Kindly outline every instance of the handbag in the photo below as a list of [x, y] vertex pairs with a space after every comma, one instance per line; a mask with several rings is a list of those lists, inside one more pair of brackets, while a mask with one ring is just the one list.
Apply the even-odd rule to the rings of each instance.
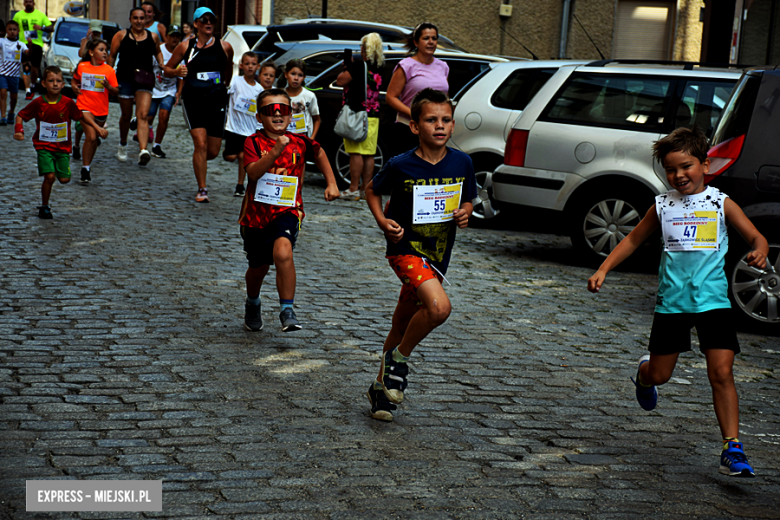
[[[138, 89], [152, 90], [155, 85], [155, 77], [152, 72], [136, 68], [134, 72], [133, 81]], [[130, 31], [130, 37], [135, 41], [136, 47], [136, 53], [134, 57], [137, 66], [138, 46], [137, 38], [133, 37], [131, 29], [127, 29]]]
[[[348, 103], [345, 103], [338, 115], [336, 121], [334, 128], [334, 133], [343, 138], [356, 142], [362, 142], [366, 140], [368, 135], [368, 115], [367, 110], [356, 112], [351, 109]], [[367, 65], [364, 61], [365, 73], [365, 97], [367, 100], [367, 85], [368, 81], [367, 74]]]

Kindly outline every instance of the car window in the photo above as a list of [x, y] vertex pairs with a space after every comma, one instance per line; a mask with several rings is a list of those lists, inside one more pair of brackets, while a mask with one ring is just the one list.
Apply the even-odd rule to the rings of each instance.
[[527, 104], [533, 97], [557, 70], [554, 68], [540, 69], [532, 68], [521, 68], [511, 73], [496, 90], [491, 99], [491, 103], [498, 108], [503, 108], [511, 110], [524, 110]]
[[678, 108], [674, 126], [691, 128], [696, 125], [706, 132], [716, 124], [732, 90], [735, 82], [726, 80], [716, 80], [696, 79], [685, 82], [681, 103]]
[[447, 79], [449, 87], [449, 93], [451, 96], [457, 93], [472, 79], [483, 71], [489, 68], [489, 63], [485, 61], [454, 59], [443, 59], [449, 67], [449, 74]]
[[658, 132], [663, 124], [671, 96], [673, 79], [656, 76], [635, 76], [581, 73], [574, 75], [558, 92], [548, 105], [541, 117], [544, 120], [567, 123], [603, 126], [633, 130]]
[[746, 134], [749, 128], [760, 85], [761, 79], [751, 75], [744, 75], [735, 88], [723, 111], [721, 119], [717, 125], [710, 144], [714, 146], [735, 137]]
[[339, 52], [326, 53], [322, 53], [304, 58], [307, 70], [306, 72], [307, 76], [312, 77], [318, 76], [323, 72], [332, 66], [340, 62], [343, 62], [343, 51], [337, 51]]
[[250, 49], [254, 46], [257, 42], [265, 33], [265, 31], [244, 31], [242, 34], [243, 38], [247, 44]]
[[73, 47], [80, 47], [81, 39], [85, 37], [87, 34], [88, 25], [79, 23], [60, 23], [55, 36], [55, 43], [61, 45]]

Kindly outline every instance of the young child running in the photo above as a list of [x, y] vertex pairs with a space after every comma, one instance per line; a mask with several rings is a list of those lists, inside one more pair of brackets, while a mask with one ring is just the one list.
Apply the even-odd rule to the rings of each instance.
[[[0, 126], [12, 124], [14, 119], [14, 112], [17, 102], [20, 71], [22, 66], [21, 61], [22, 56], [30, 54], [27, 46], [19, 41], [19, 24], [13, 20], [6, 23], [6, 36], [0, 39], [0, 76]], [[10, 93], [10, 104], [9, 111], [5, 112], [7, 107], [6, 101]]]
[[588, 282], [588, 290], [594, 293], [599, 291], [608, 273], [628, 257], [660, 226], [665, 246], [659, 270], [659, 285], [648, 350], [651, 354], [640, 357], [635, 381], [637, 401], [644, 410], [653, 410], [659, 398], [655, 386], [664, 384], [670, 379], [680, 353], [691, 350], [689, 329], [696, 326], [701, 349], [706, 359], [707, 371], [712, 391], [714, 407], [723, 440], [719, 472], [728, 476], [753, 477], [755, 472], [748, 462], [738, 437], [739, 421], [738, 399], [733, 376], [734, 357], [740, 350], [732, 319], [724, 267], [728, 247], [727, 224], [732, 225], [753, 249], [746, 257], [748, 265], [764, 269], [769, 245], [736, 203], [717, 189], [705, 185], [704, 178], [710, 167], [707, 138], [700, 129], [679, 128], [653, 145], [653, 156], [664, 166], [667, 181], [675, 189], [656, 197], [656, 201], [633, 231], [615, 248]]
[[[106, 64], [108, 56], [108, 43], [99, 39], [89, 41], [86, 46], [86, 51], [81, 61], [78, 65], [71, 81], [71, 87], [77, 96], [76, 103], [79, 109], [85, 113], [89, 113], [102, 130], [105, 125], [109, 111], [109, 94], [117, 95], [119, 91], [117, 78], [114, 69]], [[85, 186], [91, 182], [91, 163], [94, 157], [98, 144], [98, 134], [92, 126], [81, 124], [85, 137], [82, 153], [82, 163], [80, 183]], [[105, 129], [100, 137], [104, 137]]]
[[33, 137], [33, 143], [37, 152], [39, 175], [43, 177], [42, 189], [42, 204], [39, 208], [39, 217], [45, 219], [53, 218], [49, 203], [52, 187], [56, 178], [62, 184], [69, 183], [71, 176], [69, 163], [71, 147], [71, 139], [70, 120], [83, 120], [104, 138], [108, 133], [96, 123], [89, 112], [81, 112], [74, 101], [60, 94], [64, 83], [61, 68], [49, 65], [44, 71], [42, 76], [46, 94], [33, 99], [17, 116], [14, 132], [14, 140], [24, 140], [23, 122], [29, 121], [34, 118], [36, 122], [36, 131]]
[[238, 178], [234, 193], [235, 197], [243, 197], [245, 193], [244, 181], [245, 177], [244, 160], [244, 144], [247, 137], [253, 135], [256, 131], [257, 121], [256, 98], [264, 89], [255, 79], [258, 66], [257, 56], [250, 51], [243, 54], [241, 60], [241, 68], [244, 75], [232, 81], [228, 90], [229, 98], [229, 105], [224, 137], [226, 141], [223, 157], [226, 161], [233, 162], [238, 158]]
[[[474, 169], [469, 155], [446, 146], [454, 128], [452, 103], [444, 92], [427, 88], [416, 94], [411, 106], [411, 131], [419, 137], [419, 147], [392, 158], [366, 187], [366, 198], [369, 208], [387, 239], [386, 256], [391, 267], [402, 283], [399, 299], [393, 315], [390, 332], [385, 340], [379, 374], [368, 390], [372, 418], [392, 422], [396, 403], [402, 403], [407, 383], [408, 368], [407, 363], [413, 350], [431, 331], [445, 322], [451, 311], [451, 303], [441, 284], [449, 264], [457, 227], [466, 228], [473, 208], [471, 202], [477, 195]], [[391, 196], [386, 212], [382, 208], [382, 194]]]
[[301, 134], [295, 135], [287, 132], [292, 113], [289, 96], [281, 89], [271, 89], [260, 93], [257, 99], [257, 119], [264, 125], [264, 129], [244, 141], [244, 162], [248, 180], [247, 193], [243, 200], [239, 222], [248, 264], [246, 275], [247, 297], [245, 307], [245, 329], [256, 332], [263, 328], [260, 299], [260, 292], [263, 281], [271, 265], [276, 265], [276, 282], [281, 310], [279, 316], [283, 333], [302, 329], [293, 310], [296, 279], [293, 252], [303, 217], [302, 185], [306, 159], [313, 160], [324, 176], [327, 184], [324, 195], [327, 202], [338, 198], [339, 191], [327, 157], [316, 142]]
[[300, 59], [292, 59], [284, 66], [284, 78], [287, 84], [285, 91], [290, 96], [293, 112], [288, 131], [297, 134], [305, 134], [312, 139], [316, 138], [320, 125], [319, 109], [315, 94], [304, 88], [306, 73], [306, 63]]
[[[273, 88], [273, 84], [276, 79], [278, 67], [276, 65], [274, 61], [266, 61], [261, 64], [257, 79], [263, 90], [268, 90]], [[263, 126], [259, 119], [256, 123], [256, 131], [262, 130]]]

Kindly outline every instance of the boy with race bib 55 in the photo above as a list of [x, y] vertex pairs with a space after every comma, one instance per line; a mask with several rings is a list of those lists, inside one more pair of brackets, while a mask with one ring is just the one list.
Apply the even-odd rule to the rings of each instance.
[[764, 269], [769, 245], [736, 203], [718, 189], [704, 185], [710, 166], [707, 138], [698, 127], [692, 130], [682, 127], [653, 144], [653, 156], [664, 166], [667, 181], [674, 189], [657, 197], [654, 205], [629, 235], [620, 242], [588, 282], [588, 291], [599, 292], [607, 274], [635, 251], [656, 229], [661, 228], [664, 246], [659, 272], [659, 286], [648, 349], [651, 354], [640, 357], [635, 382], [637, 400], [642, 408], [649, 411], [656, 407], [658, 396], [655, 386], [665, 384], [671, 377], [680, 353], [691, 350], [690, 329], [696, 326], [701, 350], [706, 358], [707, 372], [712, 391], [714, 408], [723, 439], [719, 472], [728, 476], [753, 477], [755, 472], [748, 462], [738, 437], [739, 423], [738, 399], [733, 376], [734, 357], [740, 350], [732, 318], [724, 267], [728, 247], [727, 224], [733, 226], [753, 249], [746, 257], [747, 265]]

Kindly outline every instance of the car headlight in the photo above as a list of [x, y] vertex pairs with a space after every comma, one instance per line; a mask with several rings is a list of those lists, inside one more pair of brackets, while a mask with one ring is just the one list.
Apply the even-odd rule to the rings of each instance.
[[71, 71], [74, 67], [73, 62], [67, 56], [55, 55], [52, 58], [52, 64], [60, 67], [64, 71]]

